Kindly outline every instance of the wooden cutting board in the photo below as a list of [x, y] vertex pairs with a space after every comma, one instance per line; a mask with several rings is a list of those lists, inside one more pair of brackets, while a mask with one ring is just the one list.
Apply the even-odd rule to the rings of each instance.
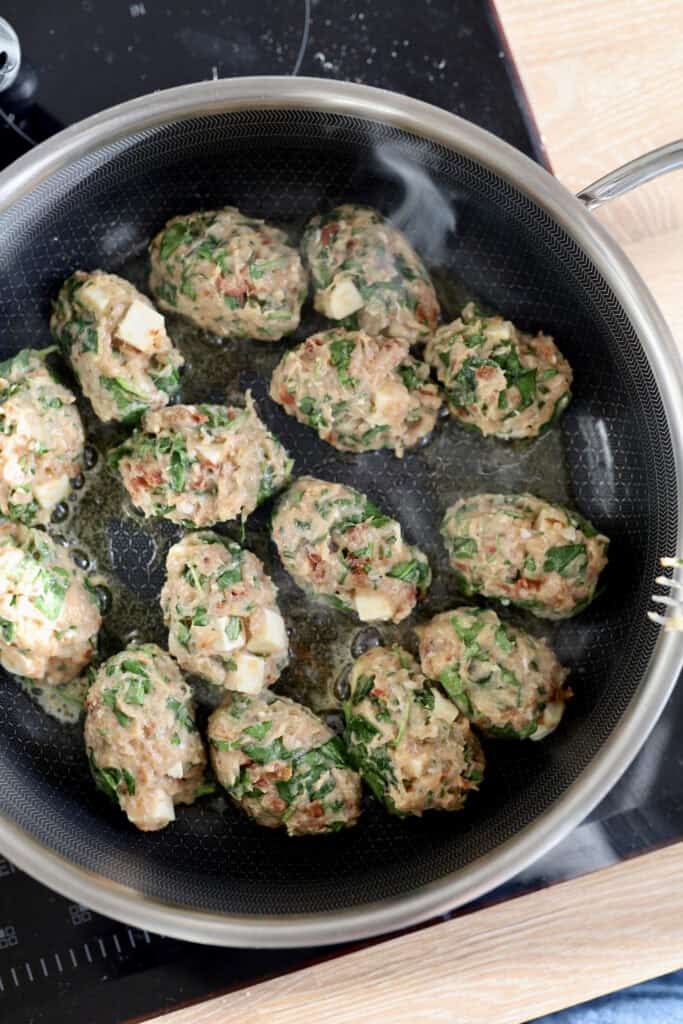
[[[498, 15], [553, 172], [574, 193], [619, 165], [651, 149], [683, 137], [683, 2], [676, 0], [494, 0]], [[627, 253], [654, 294], [679, 343], [683, 346], [683, 290], [681, 282], [681, 261], [683, 254], [683, 171], [678, 171], [640, 188], [596, 213]]]
[[154, 1019], [154, 1024], [424, 1024], [518, 1024], [683, 966], [683, 842], [571, 881], [439, 924]]

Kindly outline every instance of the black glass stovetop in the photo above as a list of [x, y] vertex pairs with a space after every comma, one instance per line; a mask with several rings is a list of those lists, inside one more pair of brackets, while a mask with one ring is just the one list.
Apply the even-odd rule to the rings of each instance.
[[[203, 79], [258, 74], [294, 74], [345, 79], [393, 89], [448, 109], [480, 124], [540, 161], [542, 155], [493, 11], [486, 0], [423, 0], [411, 4], [385, 0], [185, 0], [31, 0], [5, 0], [0, 12], [18, 32], [27, 64], [22, 79], [0, 103], [27, 136], [37, 142], [68, 124], [115, 103], [157, 89]], [[5, 1024], [91, 1024], [117, 1024], [158, 1013], [304, 965], [331, 950], [255, 951], [195, 946], [126, 927], [56, 895], [0, 857], [0, 1020]], [[558, 847], [488, 900], [495, 900], [588, 872], [683, 836], [683, 775], [676, 728], [683, 719], [683, 690], [678, 690], [636, 762], [604, 802]], [[28, 144], [0, 120], [0, 169], [25, 151]]]

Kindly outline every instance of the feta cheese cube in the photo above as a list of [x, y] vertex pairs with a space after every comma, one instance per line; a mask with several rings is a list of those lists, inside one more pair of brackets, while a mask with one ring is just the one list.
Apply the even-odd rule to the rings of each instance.
[[330, 319], [343, 319], [360, 309], [364, 304], [364, 300], [354, 283], [347, 278], [343, 278], [326, 289], [324, 296], [324, 307], [323, 311]]
[[87, 306], [95, 312], [101, 314], [105, 313], [109, 305], [111, 298], [110, 292], [95, 281], [90, 280], [85, 282], [79, 291], [78, 296], [79, 301]]
[[225, 447], [224, 443], [217, 443], [206, 441], [208, 442], [198, 442], [193, 446], [196, 453], [201, 459], [214, 465], [220, 465], [224, 459], [225, 451]]
[[[538, 532], [543, 533], [554, 530], [558, 525], [562, 525], [563, 521], [562, 514], [552, 508], [542, 507], [535, 518], [534, 527]], [[570, 525], [569, 531], [573, 536], [574, 530]], [[563, 535], [567, 532], [563, 530]]]
[[487, 338], [494, 342], [498, 342], [509, 341], [512, 335], [510, 331], [514, 330], [513, 325], [508, 321], [493, 321], [486, 324], [486, 334]]
[[236, 667], [229, 675], [226, 685], [228, 689], [250, 694], [258, 694], [264, 686], [265, 674], [265, 664], [264, 659], [246, 651], [239, 651], [233, 657]]
[[410, 397], [405, 388], [399, 381], [387, 380], [375, 392], [374, 401], [375, 409], [382, 417], [403, 416], [410, 404]]
[[366, 589], [356, 591], [353, 602], [360, 621], [367, 622], [391, 619], [394, 613], [394, 607], [387, 597], [378, 591]]
[[229, 617], [218, 617], [205, 626], [192, 626], [192, 639], [195, 649], [205, 650], [209, 653], [222, 654], [228, 654], [243, 647], [245, 642], [244, 630], [240, 627], [239, 632], [234, 628]]
[[258, 608], [251, 616], [249, 620], [249, 637], [246, 645], [248, 650], [261, 655], [268, 655], [278, 651], [286, 651], [288, 647], [288, 639], [284, 621], [279, 612], [264, 608]]
[[134, 823], [143, 830], [148, 831], [160, 829], [175, 819], [175, 811], [172, 798], [164, 789], [156, 789], [135, 799], [137, 804], [134, 810]]
[[116, 331], [116, 335], [120, 340], [145, 353], [149, 353], [158, 347], [159, 338], [165, 334], [165, 318], [153, 308], [140, 300], [135, 299], [131, 304], [120, 322]]
[[52, 508], [67, 497], [70, 491], [70, 480], [67, 474], [59, 477], [34, 484], [33, 489], [33, 493], [39, 505], [44, 509], [48, 509]]

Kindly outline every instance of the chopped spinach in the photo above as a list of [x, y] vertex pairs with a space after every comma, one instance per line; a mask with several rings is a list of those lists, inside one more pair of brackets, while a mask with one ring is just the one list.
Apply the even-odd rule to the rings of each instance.
[[516, 644], [516, 638], [512, 635], [506, 632], [505, 628], [501, 625], [495, 629], [495, 641], [499, 648], [506, 653], [508, 653], [513, 650]]
[[15, 623], [3, 618], [0, 618], [0, 633], [4, 642], [7, 643], [11, 643], [15, 637], [16, 629]]
[[456, 633], [463, 643], [468, 646], [473, 644], [476, 638], [483, 628], [484, 623], [475, 617], [473, 622], [468, 625], [466, 619], [454, 614], [451, 618], [451, 623]]
[[365, 675], [361, 674], [357, 679], [351, 695], [351, 702], [354, 706], [358, 704], [369, 695], [373, 688], [375, 683], [375, 677], [370, 675]]
[[478, 550], [476, 539], [465, 536], [456, 536], [448, 538], [448, 542], [453, 556], [460, 559], [466, 559], [476, 557]]
[[193, 233], [186, 221], [177, 221], [168, 228], [161, 237], [159, 251], [160, 257], [162, 261], [167, 261], [172, 254], [182, 245], [191, 243], [193, 237]]
[[272, 720], [267, 720], [247, 727], [246, 726], [243, 732], [247, 735], [256, 740], [260, 741], [264, 739], [272, 727]]
[[351, 738], [351, 742], [364, 744], [370, 742], [374, 736], [379, 735], [380, 730], [375, 726], [364, 716], [355, 713], [347, 715], [347, 732]]
[[225, 627], [225, 632], [227, 639], [231, 642], [237, 641], [242, 632], [242, 622], [239, 616], [230, 616]]
[[307, 417], [309, 425], [316, 429], [324, 428], [328, 425], [315, 399], [310, 396], [305, 396], [298, 402], [298, 408], [302, 415]]
[[558, 572], [562, 577], [577, 576], [585, 572], [587, 565], [587, 551], [586, 544], [570, 544], [552, 547], [546, 551], [543, 567], [543, 572]]
[[97, 765], [92, 749], [89, 749], [88, 754], [89, 765], [97, 789], [99, 790], [116, 803], [120, 803], [119, 788], [121, 783], [125, 783], [126, 789], [129, 795], [135, 795], [135, 778], [126, 768], [102, 767]]
[[176, 721], [189, 732], [192, 733], [196, 731], [195, 721], [189, 708], [187, 702], [183, 702], [173, 697], [168, 697], [166, 704], [167, 708], [174, 713]]
[[43, 594], [35, 599], [35, 605], [47, 618], [53, 621], [57, 620], [61, 613], [65, 597], [69, 587], [69, 576], [67, 571], [55, 566], [52, 570], [42, 569], [38, 575], [38, 579]]
[[122, 709], [118, 707], [117, 699], [118, 697], [119, 685], [111, 688], [105, 689], [102, 696], [103, 702], [114, 714], [119, 724], [123, 727], [127, 727], [132, 720], [130, 716], [125, 713]]
[[410, 390], [413, 390], [417, 388], [423, 383], [422, 381], [416, 372], [414, 366], [408, 363], [406, 363], [398, 367], [398, 372], [406, 388]]
[[427, 563], [418, 559], [413, 559], [396, 564], [386, 572], [387, 577], [396, 578], [420, 587], [426, 583], [430, 574], [429, 567]]
[[332, 364], [335, 368], [340, 382], [344, 387], [353, 387], [355, 383], [354, 379], [349, 376], [348, 371], [352, 354], [355, 348], [355, 340], [345, 337], [335, 339], [331, 344], [330, 349], [330, 355]]
[[366, 444], [376, 436], [381, 433], [385, 432], [389, 430], [389, 426], [385, 424], [376, 425], [367, 429], [361, 436], [361, 443]]
[[457, 668], [453, 665], [450, 665], [439, 674], [439, 681], [448, 695], [463, 713], [469, 717], [474, 716], [474, 709], [469, 697], [464, 688], [463, 681]]
[[427, 711], [433, 711], [435, 704], [434, 692], [428, 687], [423, 687], [414, 691], [413, 692], [413, 700]]

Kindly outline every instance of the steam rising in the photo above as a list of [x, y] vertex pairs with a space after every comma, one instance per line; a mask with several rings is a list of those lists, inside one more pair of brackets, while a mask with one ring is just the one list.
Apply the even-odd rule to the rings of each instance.
[[403, 193], [400, 204], [391, 214], [391, 221], [408, 236], [411, 242], [427, 263], [443, 263], [446, 254], [448, 236], [455, 231], [457, 222], [456, 213], [445, 194], [438, 188], [425, 169], [406, 157], [395, 143], [385, 143], [376, 148], [374, 158], [382, 175], [396, 178], [401, 184]]

